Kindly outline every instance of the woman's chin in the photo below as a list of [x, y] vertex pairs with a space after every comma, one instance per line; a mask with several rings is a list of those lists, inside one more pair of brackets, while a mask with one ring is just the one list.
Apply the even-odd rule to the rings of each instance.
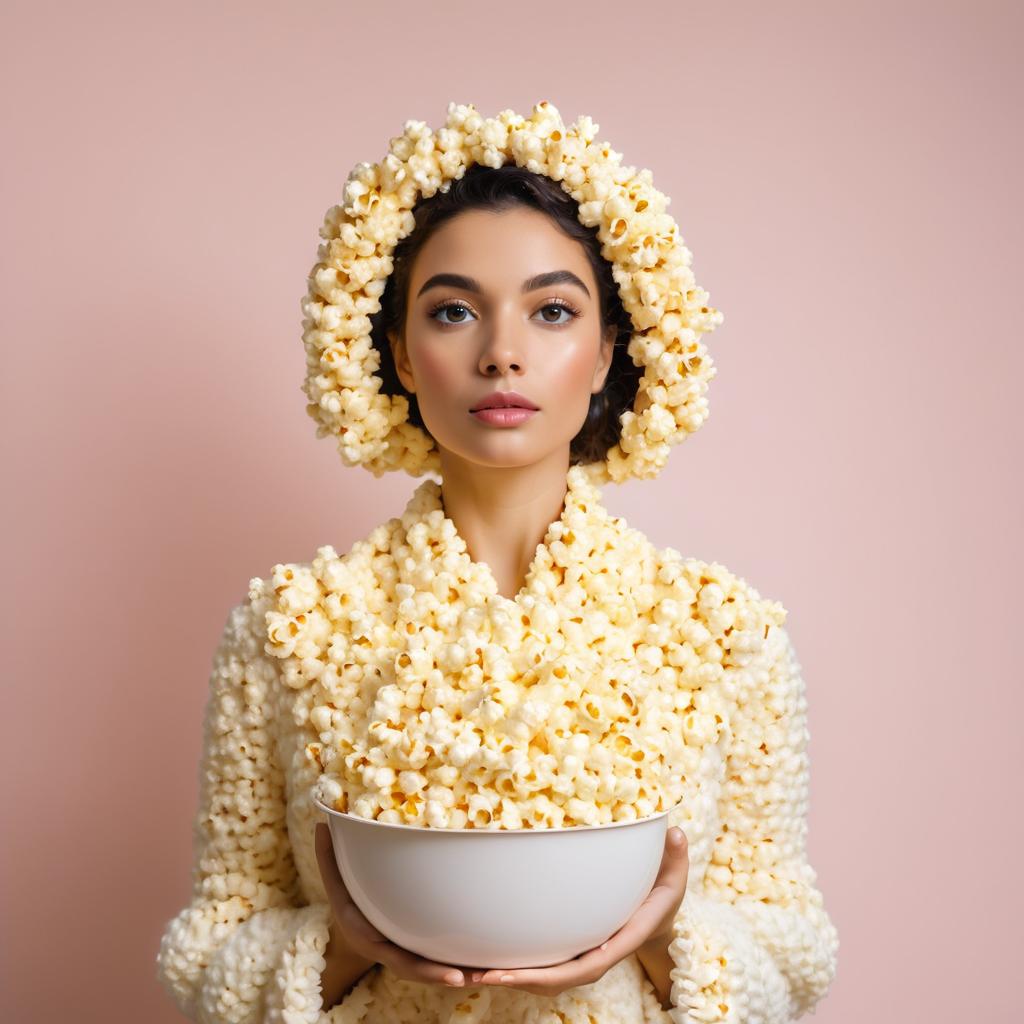
[[569, 442], [557, 448], [546, 447], [542, 449], [537, 448], [535, 443], [525, 444], [521, 438], [514, 440], [508, 436], [508, 432], [494, 431], [479, 444], [468, 447], [463, 444], [457, 449], [442, 449], [442, 463], [456, 461], [470, 466], [491, 469], [518, 469], [540, 464], [560, 453], [568, 453]]

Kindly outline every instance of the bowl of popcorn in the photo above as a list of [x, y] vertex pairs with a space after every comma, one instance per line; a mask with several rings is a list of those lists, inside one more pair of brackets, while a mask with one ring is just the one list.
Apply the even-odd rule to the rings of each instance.
[[327, 816], [337, 865], [353, 901], [372, 924], [396, 944], [434, 961], [472, 968], [524, 968], [557, 965], [601, 944], [625, 924], [649, 895], [662, 861], [669, 812], [610, 824], [538, 829], [434, 828], [387, 823], [333, 810], [314, 796], [314, 803]]

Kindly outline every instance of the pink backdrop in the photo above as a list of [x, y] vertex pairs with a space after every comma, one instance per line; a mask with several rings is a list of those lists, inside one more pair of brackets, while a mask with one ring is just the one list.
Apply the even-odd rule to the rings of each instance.
[[3, 435], [8, 469], [6, 643], [3, 1020], [171, 1022], [180, 1019], [153, 977], [160, 932], [188, 898], [201, 720], [212, 653], [230, 605], [277, 562], [305, 560], [324, 542], [343, 549], [403, 506], [415, 481], [345, 468], [304, 412], [300, 305], [322, 218], [355, 162], [380, 160], [408, 117], [440, 126], [449, 100], [472, 102], [487, 115], [549, 99], [568, 121], [588, 112], [627, 163], [651, 168], [695, 256], [695, 272], [727, 319], [708, 340], [718, 368], [707, 425], [675, 452], [659, 480], [607, 488], [608, 505], [660, 544], [724, 563], [785, 605], [808, 686], [812, 771], [809, 853], [841, 940], [838, 976], [818, 1021], [1010, 1021], [1019, 945], [1012, 892], [1020, 833], [1009, 798], [1022, 697], [1013, 640], [1021, 569], [1018, 414], [1010, 406], [1021, 379], [1019, 137], [1021, 16], [1011, 3], [673, 3], [624, 5], [620, 21], [577, 3], [457, 4], [5, 4], [3, 32], [5, 186]]

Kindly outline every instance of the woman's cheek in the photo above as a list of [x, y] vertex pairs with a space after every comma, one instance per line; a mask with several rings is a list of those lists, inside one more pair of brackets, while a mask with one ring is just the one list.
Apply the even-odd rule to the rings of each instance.
[[456, 400], [461, 391], [458, 369], [450, 353], [445, 353], [427, 344], [420, 347], [415, 373], [419, 408], [429, 429], [429, 419], [439, 426], [459, 423], [466, 411], [460, 408]]
[[581, 345], [566, 352], [558, 364], [545, 368], [543, 376], [548, 383], [546, 398], [549, 420], [555, 420], [571, 436], [576, 434], [585, 420], [589, 406], [597, 355], [587, 346]]

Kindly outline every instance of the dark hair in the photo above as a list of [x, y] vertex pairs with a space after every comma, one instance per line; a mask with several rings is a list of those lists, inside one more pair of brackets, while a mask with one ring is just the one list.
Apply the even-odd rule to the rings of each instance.
[[582, 244], [594, 273], [599, 293], [600, 320], [604, 331], [610, 326], [616, 327], [611, 365], [602, 392], [592, 395], [586, 420], [570, 446], [570, 465], [603, 461], [621, 436], [620, 415], [633, 406], [644, 368], [635, 365], [626, 348], [635, 327], [621, 302], [611, 263], [602, 256], [596, 227], [587, 227], [578, 220], [578, 203], [554, 180], [511, 163], [495, 168], [475, 163], [445, 191], [420, 200], [414, 207], [415, 228], [396, 245], [393, 255], [394, 265], [381, 298], [381, 309], [371, 317], [371, 339], [380, 354], [380, 375], [386, 395], [405, 395], [409, 403], [408, 421], [432, 437], [423, 422], [415, 395], [407, 391], [397, 375], [388, 339], [388, 331], [401, 335], [406, 316], [409, 276], [417, 253], [440, 225], [461, 212], [472, 209], [502, 211], [515, 206], [528, 206], [547, 214], [564, 233]]

